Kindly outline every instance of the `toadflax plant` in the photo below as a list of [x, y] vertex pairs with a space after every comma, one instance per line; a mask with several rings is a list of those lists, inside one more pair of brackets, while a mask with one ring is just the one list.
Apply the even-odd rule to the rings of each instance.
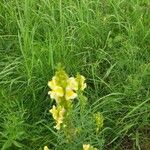
[[48, 82], [48, 85], [50, 88], [52, 90], [47, 93], [50, 95], [51, 99], [53, 99], [56, 101], [56, 105], [53, 105], [52, 109], [50, 109], [50, 113], [51, 113], [53, 117], [56, 122], [56, 126], [53, 127], [59, 130], [63, 127], [65, 127], [67, 126], [67, 122], [64, 120], [68, 120], [70, 118], [67, 118], [69, 112], [71, 111], [72, 107], [73, 100], [78, 97], [78, 93], [82, 93], [82, 91], [86, 88], [85, 77], [81, 75], [78, 74], [76, 77], [69, 77], [63, 69], [58, 69], [60, 70], [57, 70], [55, 75], [52, 79], [52, 80]]
[[[64, 134], [66, 137], [66, 141], [71, 142], [74, 140], [75, 135], [82, 132], [80, 129], [76, 128], [76, 127], [73, 122], [72, 117], [74, 107], [73, 107], [76, 103], [74, 102], [77, 98], [80, 109], [79, 115], [77, 115], [77, 116], [82, 118], [82, 114], [83, 114], [87, 99], [83, 94], [84, 91], [87, 86], [85, 77], [82, 75], [78, 74], [74, 77], [69, 77], [69, 75], [65, 72], [63, 68], [59, 66], [55, 74], [52, 78], [48, 83], [50, 90], [48, 93], [50, 96], [50, 98], [55, 100], [55, 103], [49, 111], [52, 115], [53, 118], [55, 122], [55, 124], [54, 128], [57, 130], [61, 130]], [[98, 113], [93, 115], [93, 119], [91, 120], [95, 120], [96, 132], [98, 132], [103, 125], [103, 117]], [[98, 150], [89, 144], [83, 144], [83, 150]], [[44, 150], [48, 150], [48, 149], [47, 145], [46, 147], [45, 145]]]

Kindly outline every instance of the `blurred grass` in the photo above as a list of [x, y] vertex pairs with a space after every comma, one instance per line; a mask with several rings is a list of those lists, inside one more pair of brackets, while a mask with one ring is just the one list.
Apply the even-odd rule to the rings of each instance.
[[[50, 144], [55, 149], [62, 149], [63, 145], [63, 138], [56, 139], [51, 117], [48, 111], [51, 106], [51, 102], [47, 94], [48, 90], [47, 83], [53, 75], [57, 63], [60, 62], [65, 66], [68, 73], [73, 74], [79, 72], [86, 77], [88, 86], [86, 94], [90, 105], [88, 111], [100, 111], [104, 115], [105, 121], [103, 137], [104, 149], [137, 149], [148, 150], [150, 139], [149, 135], [150, 113], [150, 44], [149, 40], [150, 38], [150, 4], [149, 0], [130, 0], [126, 1], [122, 0], [80, 0], [44, 0], [34, 1], [26, 0], [22, 1], [14, 0], [2, 0], [0, 3], [0, 98], [0, 147], [3, 149], [42, 149], [45, 144]], [[76, 150], [90, 129], [86, 128], [82, 138], [77, 140], [80, 143], [69, 144], [64, 147], [69, 150], [73, 147]], [[96, 147], [100, 148], [99, 138], [91, 133], [88, 139], [94, 139]], [[88, 120], [84, 120], [85, 124], [88, 124]]]

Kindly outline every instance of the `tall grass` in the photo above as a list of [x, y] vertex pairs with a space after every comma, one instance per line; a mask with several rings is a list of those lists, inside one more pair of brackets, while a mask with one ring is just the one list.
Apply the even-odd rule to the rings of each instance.
[[[150, 129], [150, 61], [150, 41], [150, 27], [149, 23], [150, 19], [149, 10], [150, 3], [149, 0], [111, 0], [107, 1], [101, 0], [42, 0], [38, 1], [32, 0], [26, 0], [22, 1], [16, 0], [2, 0], [0, 3], [0, 146], [2, 150], [9, 149], [24, 149], [28, 150], [35, 149], [43, 149], [44, 144], [49, 144], [54, 149], [63, 150], [63, 148], [70, 150], [78, 150], [82, 140], [86, 140], [86, 135], [89, 135], [87, 140], [93, 142], [98, 149], [103, 142], [103, 149], [122, 150], [133, 149], [144, 150], [148, 150], [150, 146], [150, 139], [149, 135]], [[87, 106], [87, 111], [95, 112], [101, 111], [105, 119], [102, 135], [90, 135], [90, 123], [86, 119], [82, 120], [86, 125], [82, 137], [72, 144], [63, 145], [63, 137], [56, 138], [57, 133], [53, 128], [53, 123], [52, 118], [48, 111], [52, 104], [52, 102], [47, 94], [48, 90], [47, 85], [48, 80], [53, 76], [58, 61], [62, 63], [70, 75], [79, 72], [87, 78], [88, 87], [86, 93], [88, 98], [89, 106]], [[101, 142], [99, 136], [103, 138]]]

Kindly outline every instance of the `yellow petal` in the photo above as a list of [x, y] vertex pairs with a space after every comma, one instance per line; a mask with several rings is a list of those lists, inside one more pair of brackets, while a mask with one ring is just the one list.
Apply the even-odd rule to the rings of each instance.
[[50, 149], [46, 146], [44, 146], [44, 150], [48, 150]]
[[84, 83], [82, 84], [81, 85], [81, 89], [82, 91], [88, 86], [86, 85], [88, 84]]
[[60, 123], [57, 123], [56, 126], [54, 126], [55, 129], [60, 130]]
[[89, 144], [83, 144], [83, 150], [97, 150], [97, 148], [95, 148]]
[[48, 82], [48, 86], [52, 89], [54, 89], [56, 85], [56, 77], [54, 76], [51, 81]]
[[54, 91], [49, 91], [48, 94], [50, 95], [51, 99], [55, 99], [56, 97], [56, 95]]
[[48, 93], [52, 99], [55, 99], [58, 103], [59, 97], [63, 97], [64, 94], [63, 89], [62, 87], [56, 86], [55, 86], [53, 90], [48, 92]]
[[85, 82], [85, 77], [81, 75], [80, 74], [81, 82]]
[[61, 122], [63, 121], [64, 117], [65, 110], [63, 106], [59, 111], [59, 117], [58, 121]]
[[70, 77], [68, 80], [68, 86], [67, 87], [73, 90], [78, 90], [78, 83], [74, 77]]
[[58, 116], [58, 110], [57, 110], [55, 105], [53, 105], [52, 109], [49, 110], [55, 120], [57, 120]]
[[83, 91], [87, 86], [85, 82], [85, 77], [81, 75], [78, 74], [76, 78], [77, 83], [78, 81], [78, 86], [79, 90]]
[[83, 144], [83, 150], [90, 150], [90, 144]]
[[64, 95], [63, 88], [58, 86], [57, 85], [54, 89], [54, 91], [58, 97], [62, 97]]
[[87, 84], [85, 82], [85, 77], [81, 75], [80, 78], [81, 90], [84, 90], [87, 86]]
[[78, 96], [77, 95], [72, 89], [66, 89], [66, 93], [65, 96], [66, 100], [74, 99]]

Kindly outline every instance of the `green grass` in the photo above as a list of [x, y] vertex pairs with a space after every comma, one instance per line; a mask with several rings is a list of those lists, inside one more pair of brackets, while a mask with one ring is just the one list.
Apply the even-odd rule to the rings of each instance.
[[[88, 142], [102, 150], [149, 150], [150, 144], [150, 39], [150, 9], [150, 4], [149, 0], [85, 0], [26, 0], [22, 1], [16, 0], [1, 0], [0, 3], [0, 148], [3, 150], [7, 149], [10, 150], [42, 150], [44, 145], [49, 145], [50, 149], [61, 150], [80, 150], [83, 143]], [[48, 92], [47, 82], [51, 79], [54, 74], [56, 65], [60, 62], [63, 64], [70, 75], [75, 75], [78, 71], [86, 77], [88, 87], [85, 94], [88, 98], [88, 105], [85, 113], [87, 116], [80, 122], [84, 123], [83, 127], [82, 136], [78, 137], [73, 143], [68, 143], [64, 145], [65, 140], [63, 136], [55, 131], [53, 127], [53, 120], [49, 112], [52, 102], [47, 94]], [[89, 132], [93, 129], [88, 118], [88, 113], [101, 111], [105, 119], [104, 126], [101, 133], [97, 135]], [[82, 125], [77, 120], [76, 124]]]

